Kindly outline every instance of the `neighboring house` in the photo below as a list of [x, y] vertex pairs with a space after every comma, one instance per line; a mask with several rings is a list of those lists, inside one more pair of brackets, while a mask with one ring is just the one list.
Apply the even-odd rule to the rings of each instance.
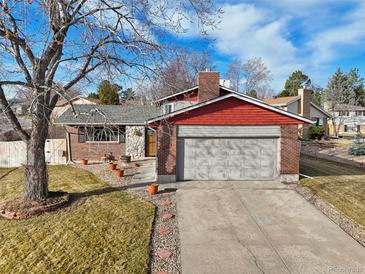
[[88, 105], [96, 105], [100, 103], [101, 102], [97, 99], [83, 97], [77, 96], [69, 100], [67, 100], [62, 98], [58, 100], [58, 101], [55, 107], [52, 112], [51, 117], [51, 121], [53, 121], [57, 118], [61, 116], [65, 111], [71, 107], [70, 102], [74, 105], [81, 105], [79, 104]]
[[[178, 180], [267, 180], [278, 179], [289, 182], [299, 180], [299, 170], [300, 143], [298, 139], [298, 127], [313, 122], [301, 116], [267, 104], [257, 99], [236, 92], [220, 85], [219, 72], [199, 72], [196, 87], [156, 100], [154, 106], [136, 106], [131, 108], [124, 106], [76, 106], [77, 117], [68, 109], [55, 123], [67, 126], [69, 153], [74, 160], [83, 158], [98, 159], [111, 150], [115, 156], [127, 154], [136, 157], [150, 156], [145, 148], [150, 147], [147, 136], [152, 135], [154, 143], [157, 131], [157, 170], [158, 180], [172, 182]], [[139, 146], [141, 152], [132, 155]]]
[[105, 155], [111, 153], [117, 158], [124, 155], [130, 155], [134, 158], [139, 158], [147, 156], [156, 156], [156, 136], [154, 130], [146, 127], [146, 120], [159, 115], [161, 112], [159, 107], [148, 105], [131, 106], [117, 105], [78, 105], [74, 105], [77, 116], [73, 113], [71, 109], [67, 109], [54, 123], [56, 125], [62, 125], [66, 127], [66, 135], [68, 151], [68, 160], [71, 161], [83, 159], [98, 160]]
[[[335, 120], [336, 124], [337, 132], [339, 136], [349, 135], [353, 135], [357, 132], [362, 132], [360, 133], [365, 134], [365, 107], [345, 104], [338, 104], [332, 109], [329, 102], [325, 102], [324, 106], [327, 111], [332, 113], [332, 115]], [[328, 121], [329, 133], [331, 135], [335, 135], [332, 118]]]
[[325, 135], [328, 135], [328, 128], [327, 123], [331, 116], [328, 112], [323, 109], [310, 101], [311, 99], [311, 90], [305, 89], [298, 89], [298, 96], [278, 97], [264, 100], [264, 102], [271, 105], [285, 110], [289, 112], [297, 114], [307, 118], [315, 122], [316, 126], [322, 126], [325, 132]]
[[9, 102], [9, 104], [14, 113], [18, 116], [22, 116], [28, 114], [28, 110], [30, 106], [30, 104], [28, 100], [24, 99], [10, 99]]

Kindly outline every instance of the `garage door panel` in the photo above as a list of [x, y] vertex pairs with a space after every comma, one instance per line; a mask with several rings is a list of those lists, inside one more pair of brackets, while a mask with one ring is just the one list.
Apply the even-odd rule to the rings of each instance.
[[243, 172], [242, 168], [236, 169], [238, 168], [229, 168], [228, 177], [229, 180], [242, 180], [242, 178], [244, 178]]
[[242, 162], [243, 164], [242, 157], [238, 156], [232, 156], [234, 157], [230, 157], [227, 161], [227, 165], [230, 167], [235, 167], [237, 168], [242, 167]]
[[278, 176], [278, 139], [276, 138], [216, 138], [183, 138], [182, 146], [178, 146], [178, 155], [183, 155], [181, 160], [180, 156], [178, 165], [178, 179], [187, 180], [246, 180], [269, 179], [274, 178]]
[[244, 168], [243, 171], [243, 179], [254, 179], [258, 178], [257, 173], [257, 169], [248, 168]]
[[214, 180], [227, 180], [227, 172], [226, 168], [221, 166], [221, 167], [214, 168], [210, 169], [209, 179], [210, 178], [217, 178]]

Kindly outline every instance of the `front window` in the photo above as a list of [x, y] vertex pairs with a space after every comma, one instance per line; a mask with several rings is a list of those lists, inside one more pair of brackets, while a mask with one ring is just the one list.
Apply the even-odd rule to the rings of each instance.
[[349, 116], [349, 111], [339, 111], [339, 116]]
[[356, 116], [365, 116], [365, 111], [357, 111], [355, 112]]
[[109, 127], [103, 126], [105, 127], [79, 127], [78, 132], [79, 142], [115, 142], [124, 143], [125, 141], [125, 127]]
[[344, 132], [348, 132], [348, 126], [346, 125], [344, 125]]

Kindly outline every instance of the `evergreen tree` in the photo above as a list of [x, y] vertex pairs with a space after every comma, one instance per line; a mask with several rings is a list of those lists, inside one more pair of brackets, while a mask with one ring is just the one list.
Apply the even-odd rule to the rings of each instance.
[[355, 68], [351, 68], [348, 74], [349, 80], [355, 93], [355, 103], [356, 105], [365, 106], [365, 97], [364, 82], [364, 78], [360, 77], [359, 73], [359, 69]]
[[101, 104], [108, 105], [118, 105], [119, 103], [119, 92], [121, 88], [118, 85], [110, 83], [111, 82], [107, 80], [103, 80], [100, 84], [98, 88], [98, 93], [100, 101]]
[[284, 90], [278, 95], [279, 97], [290, 96], [296, 96], [298, 93], [298, 89], [301, 88], [301, 84], [305, 81], [309, 79], [309, 77], [303, 73], [304, 72], [297, 70], [299, 71], [294, 71], [290, 77], [289, 77], [285, 83]]
[[89, 94], [88, 94], [87, 98], [95, 99], [99, 99], [99, 97], [98, 93], [92, 92]]
[[128, 101], [137, 99], [137, 97], [135, 93], [132, 88], [127, 88], [126, 90], [122, 90], [121, 95], [121, 99], [124, 101]]
[[351, 146], [348, 151], [349, 154], [358, 156], [363, 155], [365, 155], [365, 148], [364, 143], [361, 136], [360, 132], [357, 132], [355, 136], [354, 142]]

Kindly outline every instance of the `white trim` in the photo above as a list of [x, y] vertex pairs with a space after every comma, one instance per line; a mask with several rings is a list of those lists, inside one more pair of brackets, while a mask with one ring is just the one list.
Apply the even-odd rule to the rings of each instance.
[[169, 114], [159, 116], [153, 119], [147, 121], [147, 123], [151, 123], [164, 119], [169, 118], [182, 113], [202, 107], [222, 100], [233, 97], [253, 104], [270, 110], [290, 117], [304, 122], [309, 124], [313, 124], [314, 122], [301, 116], [289, 112], [275, 107], [267, 104], [259, 100], [246, 95], [239, 94], [236, 92], [223, 96], [217, 97], [213, 99], [200, 103], [194, 105], [189, 107], [184, 108]]
[[170, 98], [175, 97], [177, 96], [193, 90], [199, 87], [197, 86], [195, 86], [191, 88], [180, 92], [175, 93], [171, 95], [166, 96], [162, 98], [156, 100], [153, 102], [159, 102]]

